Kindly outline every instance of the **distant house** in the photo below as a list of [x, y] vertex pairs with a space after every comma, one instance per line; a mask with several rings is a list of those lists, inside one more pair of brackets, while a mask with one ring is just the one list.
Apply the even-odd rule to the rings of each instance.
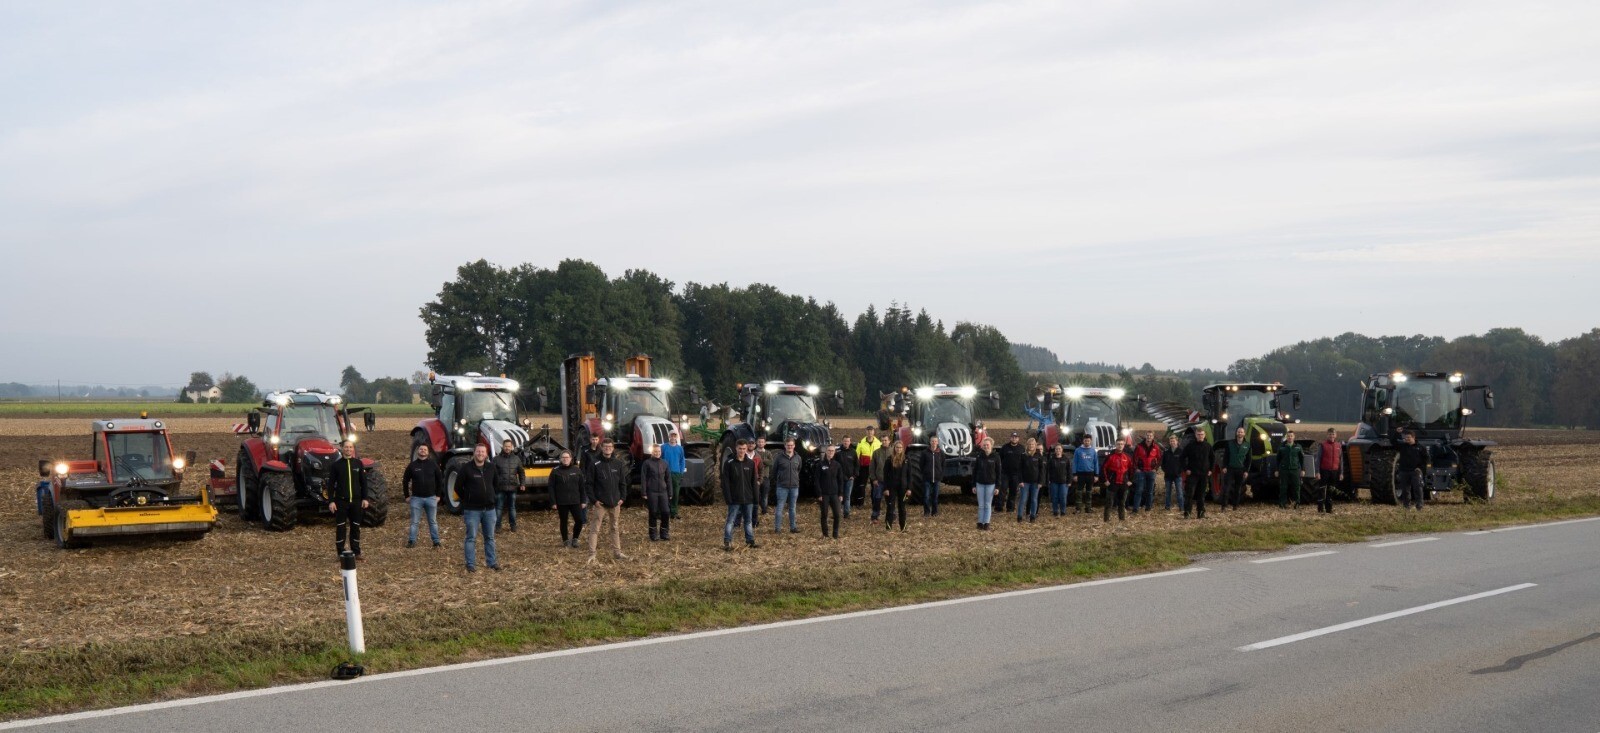
[[190, 402], [197, 403], [203, 402], [208, 403], [220, 402], [222, 393], [220, 387], [214, 385], [201, 390], [185, 390], [185, 394]]

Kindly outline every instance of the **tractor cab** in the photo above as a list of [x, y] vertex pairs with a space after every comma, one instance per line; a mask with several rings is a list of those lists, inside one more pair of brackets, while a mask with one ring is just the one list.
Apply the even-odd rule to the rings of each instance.
[[451, 455], [470, 455], [476, 445], [485, 444], [491, 457], [499, 454], [507, 438], [520, 450], [528, 441], [528, 419], [520, 416], [518, 396], [519, 382], [503, 377], [487, 377], [473, 371], [458, 376], [430, 374], [429, 402], [435, 413], [435, 418], [420, 422], [416, 431], [420, 439], [426, 440], [439, 460]]
[[[927, 450], [930, 438], [937, 437], [940, 442], [939, 450], [945, 457], [943, 482], [968, 488], [971, 484], [972, 464], [978, 447], [986, 435], [983, 423], [976, 416], [975, 409], [979, 394], [976, 387], [969, 385], [954, 387], [940, 383], [911, 390], [906, 388], [883, 395], [884, 407], [891, 416], [893, 434], [912, 451]], [[999, 410], [999, 394], [992, 391], [983, 396], [984, 403], [994, 410]]]
[[1372, 375], [1362, 385], [1362, 420], [1346, 447], [1350, 494], [1362, 486], [1370, 489], [1375, 503], [1395, 503], [1394, 450], [1409, 432], [1428, 453], [1430, 469], [1423, 478], [1430, 492], [1450, 491], [1464, 485], [1468, 497], [1485, 500], [1492, 499], [1497, 485], [1491, 449], [1495, 442], [1466, 437], [1467, 422], [1474, 411], [1465, 401], [1466, 392], [1481, 391], [1484, 409], [1494, 409], [1494, 394], [1487, 385], [1469, 385], [1461, 372], [1396, 372]]
[[1127, 394], [1124, 388], [1089, 388], [1076, 386], [1042, 385], [1036, 393], [1035, 400], [1039, 405], [1037, 411], [1031, 407], [1026, 411], [1040, 424], [1041, 441], [1048, 450], [1059, 444], [1065, 445], [1069, 451], [1086, 437], [1091, 438], [1095, 449], [1103, 455], [1116, 448], [1121, 439], [1132, 434], [1132, 428], [1124, 424], [1121, 410]]
[[255, 411], [260, 417], [260, 434], [266, 445], [266, 459], [281, 461], [299, 471], [303, 468], [310, 474], [323, 473], [339, 452], [337, 446], [345, 440], [356, 441], [358, 436], [341, 397], [315, 390], [298, 389], [269, 394]]
[[[214, 491], [236, 503], [242, 519], [262, 522], [269, 530], [282, 531], [293, 528], [299, 520], [300, 511], [326, 512], [330, 475], [343, 442], [357, 443], [359, 436], [351, 415], [366, 410], [362, 407], [349, 407], [341, 396], [313, 389], [297, 389], [272, 392], [247, 416], [246, 437], [238, 453], [235, 479], [230, 486], [221, 476], [212, 481]], [[372, 488], [382, 480], [369, 473], [369, 494], [372, 502], [363, 520], [366, 526], [380, 526], [386, 518], [387, 500], [382, 491]], [[374, 465], [370, 458], [359, 459], [364, 466]]]
[[[829, 423], [819, 418], [817, 399], [821, 391], [817, 385], [799, 385], [776, 380], [763, 383], [740, 384], [737, 401], [739, 422], [733, 430], [735, 437], [748, 439], [767, 449], [780, 449], [786, 439], [795, 439], [798, 452], [812, 455], [830, 442]], [[838, 405], [843, 403], [842, 392], [836, 391], [832, 397]]]
[[91, 458], [83, 460], [41, 461], [37, 503], [45, 536], [64, 548], [78, 545], [85, 537], [172, 532], [201, 534], [210, 530], [217, 516], [203, 487], [195, 497], [181, 494], [185, 468], [196, 460], [193, 451], [175, 457], [164, 422], [143, 417], [123, 420], [100, 420], [92, 422]]
[[[1298, 410], [1301, 401], [1298, 390], [1286, 389], [1281, 383], [1230, 383], [1210, 385], [1204, 388], [1202, 395], [1202, 414], [1210, 426], [1212, 442], [1219, 445], [1235, 439], [1237, 430], [1244, 427], [1252, 448], [1252, 459], [1258, 461], [1272, 455], [1281, 447], [1290, 423], [1296, 422], [1289, 409]], [[1268, 471], [1256, 470], [1251, 471], [1265, 478]], [[1309, 446], [1312, 441], [1303, 441]]]

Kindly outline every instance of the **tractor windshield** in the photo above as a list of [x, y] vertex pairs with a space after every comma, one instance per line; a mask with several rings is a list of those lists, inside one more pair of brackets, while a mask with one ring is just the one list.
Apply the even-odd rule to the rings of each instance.
[[1272, 405], [1273, 395], [1265, 391], [1251, 390], [1242, 390], [1228, 394], [1226, 409], [1230, 423], [1236, 424], [1240, 420], [1250, 417], [1263, 416], [1276, 416]]
[[924, 428], [931, 429], [942, 423], [954, 423], [970, 426], [973, 421], [971, 403], [956, 397], [935, 397], [925, 402], [924, 422]]
[[496, 391], [473, 391], [459, 393], [457, 413], [460, 418], [464, 418], [471, 423], [477, 423], [484, 420], [494, 420], [515, 423], [517, 419], [517, 413], [514, 396], [510, 392]]
[[670, 408], [666, 393], [656, 388], [634, 388], [618, 395], [617, 421], [619, 425], [631, 424], [634, 419], [640, 416], [647, 415], [670, 420]]
[[1455, 386], [1442, 379], [1418, 379], [1414, 378], [1396, 385], [1392, 402], [1397, 420], [1400, 424], [1425, 430], [1447, 430], [1460, 428], [1461, 407], [1462, 399]]
[[1115, 425], [1119, 423], [1119, 403], [1105, 396], [1086, 396], [1068, 404], [1071, 411], [1071, 432], [1083, 432], [1091, 420], [1097, 420]]
[[337, 417], [337, 411], [333, 406], [324, 404], [291, 404], [283, 408], [283, 412], [280, 431], [287, 442], [293, 443], [307, 437], [319, 437], [332, 441], [337, 441], [341, 434]]
[[171, 458], [166, 440], [161, 433], [149, 432], [133, 433], [108, 433], [107, 438], [111, 475], [114, 481], [127, 481], [136, 477], [145, 480], [171, 479], [174, 475]]
[[768, 397], [768, 417], [772, 425], [780, 425], [787, 421], [795, 421], [801, 423], [817, 423], [817, 416], [814, 401], [810, 396], [799, 394], [775, 394]]

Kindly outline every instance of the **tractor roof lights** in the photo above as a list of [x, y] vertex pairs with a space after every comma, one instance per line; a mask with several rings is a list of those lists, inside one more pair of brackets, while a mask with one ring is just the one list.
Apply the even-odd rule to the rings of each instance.
[[819, 394], [820, 390], [819, 386], [815, 384], [809, 384], [805, 386], [805, 391], [807, 395], [815, 396]]
[[1076, 386], [1066, 388], [1065, 395], [1068, 399], [1075, 400], [1079, 400], [1084, 396], [1085, 392], [1084, 388]]
[[670, 392], [673, 388], [673, 382], [669, 379], [663, 379], [665, 378], [657, 380], [657, 385], [660, 390]]
[[1396, 383], [1402, 383], [1407, 381], [1407, 376], [1400, 372], [1394, 372], [1391, 376], [1392, 381]]
[[930, 387], [920, 387], [915, 390], [916, 397], [920, 400], [930, 400], [934, 395], [934, 390]]
[[764, 388], [765, 393], [770, 395], [777, 394], [779, 387], [778, 383], [775, 382], [766, 384]]
[[977, 393], [976, 387], [971, 385], [967, 385], [959, 388], [959, 396], [963, 399], [972, 399], [976, 397]]
[[1453, 384], [1460, 384], [1463, 380], [1463, 375], [1458, 372], [1451, 375], [1448, 379], [1449, 382]]
[[1109, 392], [1110, 398], [1114, 401], [1121, 401], [1126, 395], [1126, 390], [1122, 388], [1112, 388]]

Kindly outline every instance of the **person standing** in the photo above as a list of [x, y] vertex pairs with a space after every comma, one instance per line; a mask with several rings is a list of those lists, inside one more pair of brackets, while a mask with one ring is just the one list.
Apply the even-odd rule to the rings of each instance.
[[849, 518], [853, 502], [853, 490], [857, 473], [855, 461], [856, 459], [853, 439], [846, 433], [837, 449], [836, 460], [844, 470], [842, 474], [842, 486], [841, 503], [844, 517]]
[[620, 525], [620, 512], [628, 487], [628, 467], [614, 452], [614, 445], [608, 441], [601, 443], [601, 454], [589, 470], [589, 476], [584, 504], [597, 509], [597, 516], [593, 518], [589, 544], [590, 552], [586, 563], [595, 564], [600, 534], [609, 526], [611, 535], [613, 555], [616, 560], [628, 560], [622, 551]]
[[402, 493], [409, 506], [410, 514], [407, 548], [414, 547], [420, 519], [425, 515], [433, 547], [437, 549], [441, 547], [440, 535], [437, 519], [438, 492], [442, 479], [440, 465], [431, 458], [431, 448], [425, 443], [417, 445], [416, 458], [407, 465], [402, 480]]
[[1403, 509], [1409, 509], [1414, 506], [1417, 511], [1421, 511], [1423, 507], [1423, 493], [1422, 474], [1428, 459], [1427, 452], [1417, 445], [1415, 433], [1408, 431], [1403, 434], [1402, 443], [1398, 446], [1395, 460], [1394, 489], [1399, 496]]
[[671, 501], [670, 467], [662, 457], [663, 449], [661, 444], [652, 445], [649, 456], [640, 464], [641, 487], [645, 497], [648, 516], [649, 541], [669, 541]]
[[974, 457], [973, 470], [974, 491], [977, 501], [977, 526], [979, 530], [989, 530], [996, 488], [1003, 476], [1003, 469], [1000, 458], [994, 448], [993, 438], [985, 437], [980, 444], [980, 452]]
[[749, 454], [749, 441], [741, 439], [736, 443], [735, 455], [727, 459], [721, 468], [721, 487], [727, 510], [727, 516], [724, 534], [724, 551], [732, 551], [732, 535], [736, 521], [743, 527], [746, 545], [752, 549], [759, 546], [754, 537], [758, 490], [756, 468]]
[[486, 446], [479, 444], [474, 447], [472, 460], [463, 466], [457, 478], [457, 493], [460, 499], [465, 529], [464, 553], [467, 572], [476, 572], [476, 541], [480, 533], [484, 538], [484, 552], [486, 564], [493, 570], [500, 571], [495, 546], [496, 504], [497, 499], [494, 488], [494, 469], [488, 460], [488, 451]]
[[1052, 516], [1060, 517], [1065, 515], [1067, 511], [1069, 488], [1073, 479], [1072, 457], [1066, 454], [1064, 444], [1059, 442], [1053, 447], [1051, 455], [1046, 460], [1046, 480], [1048, 484]]
[[[556, 505], [560, 531], [563, 546], [575, 549], [579, 546], [579, 539], [586, 520], [586, 504], [584, 500], [584, 479], [581, 471], [574, 462], [571, 451], [562, 450], [558, 458], [559, 464], [552, 472], [549, 481], [552, 502]], [[571, 520], [571, 530], [570, 539], [568, 529], [569, 519]]]
[[921, 462], [920, 471], [923, 484], [923, 516], [937, 516], [939, 511], [939, 503], [946, 458], [940, 446], [940, 442], [938, 436], [930, 436], [927, 450], [920, 456]]
[[[1093, 487], [1097, 483], [1101, 470], [1100, 456], [1093, 446], [1093, 437], [1084, 435], [1080, 445], [1073, 450], [1072, 467], [1075, 479], [1076, 506], [1074, 513], [1091, 513]], [[1109, 496], [1105, 501], [1109, 502]]]
[[996, 500], [997, 507], [1009, 512], [1014, 510], [1017, 491], [1020, 481], [1020, 475], [1023, 456], [1026, 455], [1026, 449], [1021, 443], [1020, 433], [1012, 432], [1007, 443], [999, 449], [1004, 471], [1003, 482]]
[[503, 441], [500, 453], [492, 459], [497, 502], [496, 532], [500, 530], [502, 520], [509, 521], [509, 531], [515, 532], [517, 524], [516, 509], [517, 494], [523, 490], [523, 474], [521, 457], [516, 453], [514, 441], [508, 439]]
[[1277, 457], [1279, 476], [1279, 485], [1278, 506], [1285, 509], [1286, 501], [1292, 502], [1293, 508], [1299, 509], [1301, 494], [1301, 476], [1304, 460], [1304, 449], [1295, 442], [1295, 433], [1291, 431], [1286, 433], [1283, 444], [1279, 448]]
[[785, 510], [787, 507], [790, 533], [799, 533], [796, 523], [796, 514], [802, 463], [802, 458], [795, 452], [795, 442], [793, 438], [789, 438], [784, 441], [783, 450], [773, 456], [770, 470], [771, 482], [775, 490], [776, 500], [774, 507], [774, 533], [781, 533]]
[[1165, 487], [1164, 509], [1169, 511], [1173, 508], [1174, 500], [1181, 511], [1187, 512], [1187, 503], [1183, 485], [1183, 462], [1177, 434], [1168, 435], [1166, 449], [1162, 452], [1161, 465]]
[[670, 519], [675, 520], [679, 519], [679, 505], [682, 483], [687, 471], [686, 455], [682, 444], [679, 430], [673, 429], [669, 434], [667, 444], [661, 448], [661, 458], [666, 464], [668, 472], [669, 488], [669, 511]]
[[1235, 439], [1226, 445], [1224, 456], [1224, 492], [1221, 502], [1223, 512], [1230, 508], [1237, 511], [1241, 502], [1243, 490], [1249, 479], [1249, 470], [1251, 462], [1251, 449], [1245, 428], [1241, 427], [1235, 430]]
[[1318, 459], [1319, 488], [1318, 512], [1333, 513], [1333, 494], [1342, 474], [1344, 447], [1339, 439], [1337, 429], [1329, 427], [1325, 440], [1319, 444]]
[[1128, 490], [1124, 492], [1124, 505], [1136, 513], [1136, 499], [1135, 475], [1132, 469], [1135, 449], [1134, 441], [1131, 434], [1122, 436], [1118, 444], [1118, 450], [1127, 456], [1130, 468], [1127, 486]]
[[755, 468], [758, 493], [759, 514], [764, 516], [768, 509], [771, 493], [768, 483], [770, 466], [768, 460], [768, 455], [763, 441], [758, 438], [750, 444], [749, 455]]
[[871, 522], [876, 524], [880, 517], [885, 497], [883, 481], [884, 471], [884, 466], [890, 459], [894, 452], [894, 446], [899, 444], [899, 440], [896, 436], [888, 443], [881, 445], [873, 455], [869, 473], [871, 484], [871, 495], [872, 509]]
[[1182, 462], [1184, 470], [1182, 476], [1183, 485], [1189, 493], [1189, 505], [1184, 508], [1184, 518], [1189, 518], [1191, 509], [1195, 510], [1199, 519], [1203, 519], [1205, 514], [1205, 502], [1210, 489], [1209, 484], [1215, 456], [1212, 447], [1206, 440], [1206, 434], [1203, 428], [1195, 427], [1192, 441], [1182, 449]]
[[1163, 450], [1156, 441], [1152, 431], [1145, 431], [1140, 442], [1135, 448], [1133, 458], [1135, 474], [1134, 492], [1136, 496], [1133, 502], [1134, 512], [1141, 510], [1148, 512], [1153, 510], [1154, 489], [1157, 470], [1161, 467]]
[[[856, 444], [854, 454], [857, 468], [855, 486], [863, 489], [863, 496], [864, 500], [873, 490], [871, 471], [874, 455], [883, 446], [877, 437], [877, 427], [869, 426], [866, 436]], [[876, 520], [876, 511], [872, 519]]]
[[906, 527], [906, 507], [912, 491], [911, 480], [911, 464], [906, 455], [905, 445], [896, 439], [891, 445], [890, 455], [881, 468], [882, 491], [885, 504], [884, 526], [887, 531], [896, 522], [897, 516], [900, 530], [904, 531]]
[[815, 476], [822, 535], [825, 539], [830, 537], [829, 519], [831, 514], [832, 524], [831, 537], [838, 540], [841, 517], [841, 509], [840, 502], [846, 475], [851, 468], [837, 459], [838, 448], [828, 444], [824, 449], [822, 460], [817, 465]]
[[1041, 446], [1035, 438], [1030, 437], [1026, 442], [1025, 449], [1018, 468], [1018, 482], [1019, 490], [1016, 507], [1017, 522], [1021, 523], [1025, 516], [1029, 523], [1035, 522], [1038, 510], [1040, 487], [1045, 475], [1045, 459]]
[[1133, 462], [1127, 451], [1115, 450], [1106, 456], [1102, 470], [1106, 486], [1106, 494], [1107, 500], [1104, 511], [1104, 521], [1109, 523], [1112, 504], [1116, 505], [1119, 521], [1125, 521], [1125, 496], [1129, 489], [1133, 466]]
[[336, 524], [336, 550], [341, 556], [345, 550], [347, 534], [350, 548], [358, 560], [363, 560], [360, 540], [362, 515], [369, 505], [367, 471], [362, 462], [355, 457], [355, 443], [348, 440], [341, 445], [341, 456], [332, 463], [329, 478], [329, 511], [333, 514]]

